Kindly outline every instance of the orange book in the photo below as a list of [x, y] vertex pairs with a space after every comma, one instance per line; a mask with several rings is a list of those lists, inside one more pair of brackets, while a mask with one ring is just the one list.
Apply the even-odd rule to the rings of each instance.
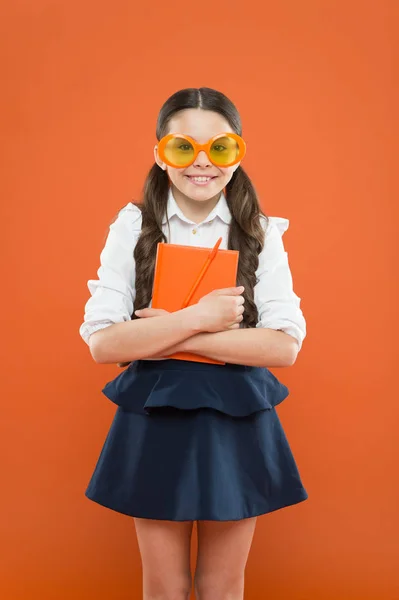
[[[186, 305], [190, 306], [197, 303], [201, 297], [217, 289], [236, 286], [239, 251], [217, 249], [220, 239], [214, 248], [206, 248], [162, 243], [158, 243], [153, 286], [152, 308], [161, 308], [170, 312], [178, 311]], [[225, 363], [190, 353], [176, 353], [168, 358], [215, 364], [225, 364]]]

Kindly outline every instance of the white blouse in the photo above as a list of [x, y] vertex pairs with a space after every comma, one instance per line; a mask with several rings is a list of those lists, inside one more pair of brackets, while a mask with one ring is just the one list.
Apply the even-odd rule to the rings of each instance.
[[[91, 295], [85, 306], [84, 321], [80, 327], [79, 334], [88, 345], [91, 333], [116, 323], [130, 320], [134, 310], [135, 290], [135, 264], [133, 252], [141, 231], [141, 212], [131, 201], [120, 212], [115, 222], [111, 224], [105, 245], [100, 255], [100, 266], [97, 272], [98, 279], [86, 282]], [[306, 334], [306, 323], [300, 307], [300, 298], [294, 293], [291, 273], [286, 252], [283, 245], [282, 236], [289, 226], [289, 220], [277, 217], [269, 217], [269, 225], [264, 217], [260, 217], [266, 233], [264, 247], [259, 257], [259, 266], [256, 273], [258, 281], [254, 289], [254, 298], [258, 311], [259, 318], [257, 327], [281, 330], [294, 337], [301, 347]], [[170, 191], [167, 206], [168, 226], [166, 218], [163, 224], [163, 231], [169, 243], [207, 247], [212, 247], [219, 237], [223, 238], [220, 248], [227, 249], [229, 228], [231, 214], [223, 194], [215, 207], [203, 222], [196, 224], [185, 217]]]

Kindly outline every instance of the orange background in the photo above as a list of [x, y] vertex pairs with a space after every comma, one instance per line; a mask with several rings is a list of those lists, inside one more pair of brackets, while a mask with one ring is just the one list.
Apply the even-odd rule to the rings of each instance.
[[100, 392], [102, 385], [119, 371], [116, 367], [95, 364], [78, 333], [88, 295], [86, 280], [95, 276], [107, 227], [119, 208], [138, 195], [152, 159], [156, 115], [163, 101], [180, 87], [205, 85], [222, 90], [234, 100], [242, 115], [249, 154], [244, 164], [255, 183], [267, 214], [288, 217], [292, 224], [285, 238], [298, 295], [302, 297], [309, 333], [296, 366], [278, 373], [292, 392], [279, 411], [310, 497], [307, 502], [260, 518], [247, 571], [247, 600], [394, 600], [399, 598], [398, 464], [397, 321], [397, 248], [398, 198], [394, 189], [394, 146], [397, 142], [398, 80], [393, 78], [399, 32], [397, 0], [196, 3], [71, 0], [13, 0], [0, 7], [2, 156], [1, 160], [2, 332], [1, 502], [0, 597], [5, 600], [88, 599], [139, 600], [141, 591], [139, 555], [132, 520], [87, 501], [84, 492], [115, 410]]

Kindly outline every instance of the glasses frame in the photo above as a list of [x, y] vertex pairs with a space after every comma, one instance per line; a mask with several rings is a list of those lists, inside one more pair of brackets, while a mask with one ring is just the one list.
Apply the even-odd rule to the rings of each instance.
[[[227, 132], [218, 134], [210, 139], [206, 144], [200, 144], [188, 135], [173, 133], [165, 136], [158, 142], [158, 154], [161, 160], [170, 167], [183, 169], [193, 164], [201, 151], [204, 151], [213, 165], [222, 168], [227, 168], [236, 164], [242, 160], [246, 153], [246, 144], [242, 137], [234, 133]], [[215, 141], [224, 137], [228, 137], [233, 139], [236, 141], [238, 148], [238, 154], [235, 160], [227, 164], [222, 165], [217, 163], [211, 158], [210, 153], [211, 148]], [[194, 157], [185, 164], [181, 164], [177, 165], [168, 160], [165, 154], [165, 148], [169, 141], [178, 138], [186, 140], [194, 147]]]

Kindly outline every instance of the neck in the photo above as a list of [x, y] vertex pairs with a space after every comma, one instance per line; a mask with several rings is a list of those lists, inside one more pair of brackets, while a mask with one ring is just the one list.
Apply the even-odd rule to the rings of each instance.
[[182, 211], [186, 218], [196, 223], [199, 223], [206, 219], [206, 218], [217, 204], [221, 196], [221, 192], [208, 200], [202, 201], [193, 200], [183, 194], [173, 185], [172, 192], [175, 200], [181, 211]]

